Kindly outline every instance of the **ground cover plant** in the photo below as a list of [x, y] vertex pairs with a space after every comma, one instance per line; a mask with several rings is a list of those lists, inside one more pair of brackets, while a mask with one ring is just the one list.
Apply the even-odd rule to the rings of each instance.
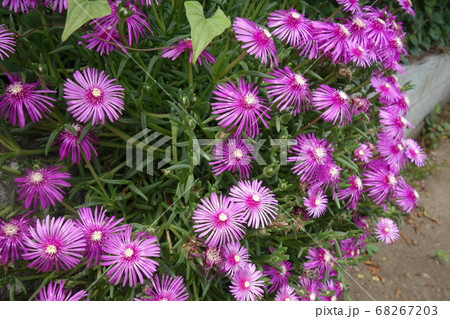
[[3, 299], [48, 300], [337, 300], [345, 293], [345, 267], [359, 263], [366, 252], [374, 253], [376, 240], [391, 244], [399, 238], [398, 227], [403, 215], [413, 212], [420, 196], [400, 174], [405, 165], [424, 166], [426, 157], [417, 142], [404, 138], [404, 129], [411, 126], [405, 117], [411, 102], [393, 74], [403, 71], [399, 59], [406, 54], [403, 43], [405, 34], [397, 16], [414, 13], [409, 0], [390, 3], [350, 0], [326, 1], [168, 1], [74, 1], [38, 1], [4, 0], [0, 23], [1, 94], [0, 105], [2, 182], [10, 189], [10, 201], [0, 208], [0, 287]]

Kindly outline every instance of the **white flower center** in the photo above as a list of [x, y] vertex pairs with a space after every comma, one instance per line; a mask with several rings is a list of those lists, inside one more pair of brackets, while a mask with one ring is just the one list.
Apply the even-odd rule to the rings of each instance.
[[222, 221], [222, 222], [227, 220], [228, 218], [226, 214], [225, 213], [221, 213], [219, 216], [219, 220]]
[[249, 281], [245, 281], [244, 283], [244, 287], [247, 288], [250, 286], [250, 285]]
[[306, 82], [305, 78], [300, 74], [296, 74], [295, 76], [295, 80], [296, 84], [300, 85], [304, 85]]
[[331, 301], [336, 301], [337, 299], [336, 295], [333, 295], [331, 299]]
[[401, 116], [400, 120], [403, 125], [406, 126], [407, 126], [408, 122], [406, 118], [402, 116]]
[[234, 149], [233, 156], [236, 158], [241, 159], [243, 156], [243, 151], [240, 149], [236, 149], [235, 151]]
[[254, 194], [252, 197], [253, 201], [258, 202], [261, 200], [259, 195], [258, 194]]
[[404, 97], [404, 99], [405, 103], [409, 106], [410, 105], [410, 101], [409, 97]]
[[384, 230], [387, 234], [388, 233], [390, 232], [390, 229], [387, 227], [385, 227]]
[[416, 199], [418, 200], [419, 199], [419, 195], [417, 191], [415, 189], [413, 192]]
[[271, 38], [272, 36], [270, 32], [266, 29], [263, 29], [263, 31], [267, 38]]
[[403, 47], [403, 43], [401, 39], [398, 37], [395, 38], [396, 45], [398, 48], [402, 48]]
[[391, 173], [388, 176], [388, 182], [390, 186], [395, 186], [397, 184], [397, 180], [395, 176]]
[[57, 253], [57, 249], [56, 246], [52, 245], [48, 245], [46, 248], [45, 252], [48, 254], [53, 255]]
[[294, 19], [299, 19], [300, 18], [300, 14], [296, 12], [292, 12], [291, 15]]
[[239, 262], [240, 261], [240, 257], [237, 255], [235, 255], [234, 258], [235, 262]]
[[315, 300], [316, 298], [316, 294], [312, 292], [309, 297], [311, 301]]
[[339, 26], [341, 33], [348, 37], [349, 35], [350, 37], [350, 33], [349, 31], [344, 25], [340, 24]]
[[348, 99], [348, 95], [344, 92], [342, 91], [338, 91], [339, 97], [344, 100], [347, 100]]
[[91, 240], [96, 242], [101, 240], [102, 238], [102, 232], [100, 231], [94, 231], [91, 235]]
[[16, 225], [9, 223], [3, 227], [3, 231], [7, 237], [12, 237], [16, 235], [18, 233], [19, 229]]
[[321, 159], [322, 159], [326, 156], [326, 152], [324, 148], [320, 147], [319, 147], [314, 150], [314, 155], [315, 153], [316, 158]]
[[362, 182], [360, 178], [358, 177], [355, 178], [355, 183], [358, 188], [358, 189], [362, 189]]
[[336, 178], [338, 175], [339, 177], [339, 171], [336, 167], [332, 167], [329, 169], [329, 173], [331, 177]]
[[377, 20], [382, 26], [386, 26], [386, 22], [380, 18], [377, 18]]
[[385, 88], [389, 89], [391, 86], [389, 83], [385, 83], [384, 87], [385, 85]]
[[257, 101], [256, 96], [254, 94], [250, 93], [245, 96], [245, 103], [248, 105], [252, 105], [256, 103]]
[[357, 50], [361, 53], [365, 52], [364, 51], [363, 47], [359, 46], [358, 45]]
[[291, 298], [287, 297], [283, 300], [286, 301], [290, 301], [290, 299]]
[[358, 153], [361, 157], [362, 156], [364, 155], [364, 151], [363, 150], [359, 150]]
[[321, 204], [321, 203], [320, 199], [316, 198], [314, 202], [315, 206], [317, 206]]
[[94, 97], [100, 97], [102, 93], [100, 89], [96, 88], [93, 88], [91, 92]]
[[128, 258], [132, 257], [134, 253], [133, 249], [129, 248], [128, 248], [124, 251], [124, 255], [127, 259]]
[[361, 28], [365, 28], [366, 26], [366, 25], [361, 19], [357, 18], [356, 17], [353, 21], [354, 25], [355, 23], [357, 27]]
[[400, 152], [403, 152], [404, 148], [402, 144], [398, 144], [397, 147]]
[[30, 176], [30, 181], [33, 183], [37, 184], [43, 181], [44, 177], [43, 179], [43, 174], [40, 172], [32, 172], [32, 174]]
[[331, 263], [332, 258], [329, 252], [327, 251], [326, 250], [324, 257], [325, 264], [326, 263]]
[[10, 94], [16, 95], [22, 92], [23, 90], [23, 85], [21, 83], [17, 82], [8, 87], [8, 90]]

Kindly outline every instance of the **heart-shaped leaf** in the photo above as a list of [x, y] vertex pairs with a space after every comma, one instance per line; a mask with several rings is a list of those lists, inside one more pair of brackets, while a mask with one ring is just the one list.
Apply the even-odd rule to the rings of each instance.
[[221, 9], [217, 9], [213, 16], [207, 19], [205, 18], [202, 5], [197, 1], [186, 1], [185, 4], [186, 13], [191, 29], [191, 37], [193, 49], [193, 63], [195, 63], [202, 52], [211, 41], [215, 37], [223, 33], [225, 29], [231, 26], [231, 22]]
[[62, 36], [62, 41], [64, 41], [75, 31], [81, 26], [85, 23], [93, 19], [100, 18], [107, 15], [111, 14], [111, 9], [109, 4], [107, 0], [95, 0], [91, 1], [87, 0], [67, 0], [68, 4], [68, 11], [65, 25], [64, 30]]

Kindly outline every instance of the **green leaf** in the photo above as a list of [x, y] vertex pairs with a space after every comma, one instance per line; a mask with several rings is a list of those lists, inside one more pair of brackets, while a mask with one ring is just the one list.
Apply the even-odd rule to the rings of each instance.
[[202, 5], [197, 1], [186, 1], [185, 4], [186, 13], [191, 29], [191, 37], [193, 49], [193, 63], [195, 63], [202, 52], [211, 41], [215, 37], [223, 33], [225, 29], [231, 26], [231, 22], [227, 16], [223, 12], [220, 8], [210, 18], [206, 19], [204, 15]]
[[85, 23], [93, 19], [100, 18], [107, 15], [111, 14], [111, 9], [109, 5], [107, 0], [96, 0], [92, 1], [86, 0], [67, 0], [68, 4], [68, 10], [67, 17], [64, 29], [62, 36], [62, 41], [67, 40], [70, 35]]

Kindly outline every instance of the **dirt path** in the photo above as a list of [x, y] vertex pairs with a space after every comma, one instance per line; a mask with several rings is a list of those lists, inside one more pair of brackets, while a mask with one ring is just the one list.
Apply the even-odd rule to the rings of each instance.
[[439, 264], [431, 256], [431, 250], [438, 251], [443, 250], [450, 254], [450, 141], [445, 141], [436, 149], [437, 172], [425, 179], [425, 189], [420, 192], [420, 200], [421, 212], [425, 212], [429, 215], [416, 213], [405, 219], [405, 225], [400, 229], [403, 236], [393, 245], [379, 244], [380, 251], [371, 258], [372, 263], [361, 264], [351, 269], [348, 273], [368, 292], [366, 293], [351, 279], [347, 275], [347, 281], [350, 286], [348, 300], [409, 300], [450, 300], [450, 263], [446, 262]]

